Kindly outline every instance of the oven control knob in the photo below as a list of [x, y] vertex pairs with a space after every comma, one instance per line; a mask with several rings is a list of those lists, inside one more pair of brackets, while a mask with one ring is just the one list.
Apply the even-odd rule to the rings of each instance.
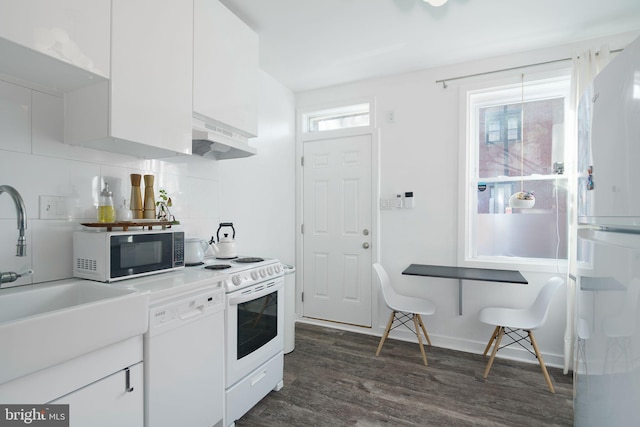
[[251, 276], [253, 280], [257, 280], [259, 278], [259, 274], [258, 271], [255, 270], [251, 272]]
[[280, 273], [281, 269], [281, 265], [280, 264], [276, 264], [274, 267], [275, 273]]
[[266, 275], [266, 271], [263, 267], [261, 270], [260, 268], [260, 275], [262, 278], [266, 277], [267, 273]]
[[270, 266], [267, 269], [268, 274], [270, 275], [274, 274], [274, 267]]
[[236, 275], [232, 277], [232, 283], [237, 286], [239, 286], [240, 285], [242, 281], [242, 277], [238, 275]]

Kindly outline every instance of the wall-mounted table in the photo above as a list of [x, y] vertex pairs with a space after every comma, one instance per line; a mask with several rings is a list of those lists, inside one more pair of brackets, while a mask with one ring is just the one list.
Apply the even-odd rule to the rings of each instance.
[[408, 275], [445, 278], [458, 279], [458, 303], [459, 315], [462, 315], [462, 280], [482, 281], [521, 284], [529, 284], [519, 271], [480, 268], [458, 267], [416, 264], [412, 264], [401, 273], [404, 275]]

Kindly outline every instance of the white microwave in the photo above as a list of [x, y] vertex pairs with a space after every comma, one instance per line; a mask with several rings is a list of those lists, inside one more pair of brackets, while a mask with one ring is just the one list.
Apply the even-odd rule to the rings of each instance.
[[73, 273], [74, 277], [106, 282], [111, 282], [176, 270], [184, 267], [184, 232], [168, 230], [141, 230], [136, 231], [101, 232], [91, 231], [75, 231], [73, 237]]

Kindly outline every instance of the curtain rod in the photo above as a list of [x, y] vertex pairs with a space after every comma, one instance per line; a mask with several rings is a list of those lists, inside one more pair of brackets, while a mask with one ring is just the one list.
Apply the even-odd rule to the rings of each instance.
[[[454, 77], [445, 79], [436, 80], [435, 83], [438, 84], [442, 83], [444, 89], [448, 88], [447, 82], [450, 81], [480, 76], [493, 74], [507, 71], [511, 71], [535, 66], [544, 65], [572, 60], [574, 58], [563, 58], [561, 59], [552, 60], [531, 64], [518, 66], [502, 69], [478, 73], [459, 76]], [[610, 53], [617, 53], [622, 51], [624, 49], [618, 49], [614, 50], [611, 50]], [[596, 52], [596, 55], [599, 55], [599, 52]]]

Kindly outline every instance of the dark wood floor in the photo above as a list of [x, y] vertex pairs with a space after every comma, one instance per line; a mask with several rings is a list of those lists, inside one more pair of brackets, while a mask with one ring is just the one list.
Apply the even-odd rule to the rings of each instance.
[[284, 387], [280, 392], [272, 392], [235, 424], [239, 427], [263, 426], [458, 426], [573, 426], [572, 387], [571, 375], [563, 375], [560, 369], [548, 368], [557, 393], [550, 394], [538, 365], [497, 359], [486, 382], [482, 377], [486, 361], [481, 355], [460, 352], [434, 347], [426, 347], [429, 365], [424, 367], [417, 344], [388, 339], [379, 357], [374, 355], [378, 341], [377, 337], [297, 323], [295, 350], [285, 356]]

